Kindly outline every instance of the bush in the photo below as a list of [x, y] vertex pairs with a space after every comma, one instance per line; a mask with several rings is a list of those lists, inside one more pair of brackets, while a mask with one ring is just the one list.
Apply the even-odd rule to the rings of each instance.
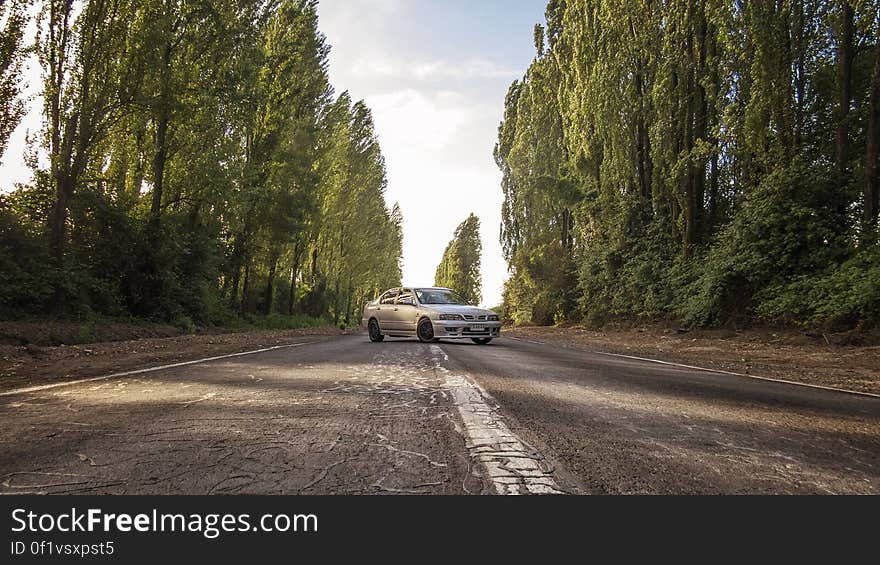
[[173, 325], [185, 333], [190, 334], [195, 334], [197, 329], [193, 320], [189, 316], [181, 314], [176, 317], [173, 321]]
[[49, 261], [47, 250], [48, 245], [44, 238], [28, 231], [27, 225], [18, 220], [8, 208], [4, 201], [0, 198], [0, 316], [7, 319], [15, 319], [23, 317], [32, 312], [44, 309], [54, 295], [54, 282], [57, 274]]
[[[693, 281], [678, 288], [677, 310], [687, 324], [706, 325], [750, 319], [761, 309], [760, 303], [770, 296], [778, 296], [778, 291], [768, 290], [784, 288], [812, 273], [822, 272], [838, 263], [847, 249], [839, 227], [845, 224], [839, 213], [832, 179], [823, 171], [795, 161], [790, 166], [778, 169], [767, 176], [723, 229], [705, 256], [691, 262]], [[777, 301], [775, 307], [762, 311], [779, 313], [782, 302]]]
[[97, 322], [93, 317], [81, 325], [75, 337], [75, 343], [91, 343], [97, 340], [96, 335]]
[[528, 254], [522, 252], [517, 254], [514, 260], [516, 267], [504, 286], [503, 297], [506, 322], [518, 325], [532, 323], [540, 325], [549, 325], [569, 319], [574, 313], [576, 306], [577, 281], [575, 264], [569, 252], [556, 242], [539, 245]]
[[803, 323], [814, 325], [850, 327], [854, 325], [880, 319], [880, 246], [875, 245], [862, 250], [840, 265], [832, 267], [820, 274], [801, 276], [787, 284], [779, 284], [770, 287], [761, 293], [757, 311], [762, 318], [772, 321], [787, 323]]

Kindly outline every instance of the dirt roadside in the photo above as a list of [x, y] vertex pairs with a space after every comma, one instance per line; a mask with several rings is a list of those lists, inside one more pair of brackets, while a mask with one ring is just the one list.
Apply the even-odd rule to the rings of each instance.
[[855, 341], [837, 336], [812, 336], [795, 331], [763, 330], [738, 331], [728, 330], [705, 330], [682, 333], [674, 329], [652, 326], [595, 330], [579, 326], [566, 327], [522, 327], [505, 329], [502, 335], [591, 351], [624, 354], [758, 376], [871, 393], [880, 395], [880, 345], [874, 344], [872, 335], [863, 342], [871, 345], [846, 345], [842, 343]]
[[335, 327], [287, 330], [272, 330], [202, 335], [181, 335], [73, 345], [45, 346], [0, 344], [0, 392], [19, 388], [103, 375], [190, 360], [324, 338], [347, 333]]

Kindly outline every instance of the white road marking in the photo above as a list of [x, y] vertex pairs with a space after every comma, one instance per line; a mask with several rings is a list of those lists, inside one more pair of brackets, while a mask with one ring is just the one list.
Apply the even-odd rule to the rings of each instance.
[[183, 362], [117, 373], [95, 377], [74, 380], [37, 386], [21, 388], [3, 392], [0, 392], [0, 396], [9, 396], [51, 389], [55, 388], [115, 378], [157, 371], [208, 362], [222, 359], [248, 355], [280, 349], [306, 345], [314, 342], [310, 341], [306, 342], [276, 346], [249, 351], [223, 355]]
[[438, 345], [431, 345], [433, 368], [445, 375], [445, 386], [451, 393], [454, 403], [463, 421], [467, 447], [471, 456], [482, 468], [498, 494], [564, 494], [558, 486], [540, 453], [529, 446], [510, 430], [501, 417], [491, 396], [481, 387], [463, 375], [455, 375], [441, 365], [441, 360], [449, 360], [446, 354]]
[[[702, 367], [629, 355], [606, 352], [583, 350], [579, 350], [587, 353], [617, 357], [685, 368], [707, 372], [724, 374], [766, 381], [844, 393], [871, 397], [880, 398], [880, 394], [852, 390], [813, 384], [793, 381], [783, 379], [760, 376]], [[535, 341], [511, 336], [506, 336], [507, 338], [528, 343], [540, 345], [548, 345], [555, 346], [551, 343]]]

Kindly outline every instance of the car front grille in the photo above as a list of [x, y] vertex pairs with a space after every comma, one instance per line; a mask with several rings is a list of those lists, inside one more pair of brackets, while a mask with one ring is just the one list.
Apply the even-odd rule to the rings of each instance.
[[464, 314], [463, 317], [466, 320], [473, 321], [471, 320], [483, 321], [487, 320], [487, 316], [485, 315], [479, 315], [475, 316], [470, 314]]

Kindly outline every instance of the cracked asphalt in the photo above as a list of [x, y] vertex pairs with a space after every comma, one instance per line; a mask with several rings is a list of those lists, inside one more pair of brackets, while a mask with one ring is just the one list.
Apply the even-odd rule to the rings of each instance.
[[374, 345], [362, 334], [319, 339], [302, 345], [158, 371], [0, 396], [0, 493], [183, 494], [480, 494], [500, 492], [632, 493], [672, 494], [695, 493], [880, 493], [880, 399], [597, 354], [502, 338], [487, 346], [450, 342], [423, 344], [410, 340], [390, 340]]

